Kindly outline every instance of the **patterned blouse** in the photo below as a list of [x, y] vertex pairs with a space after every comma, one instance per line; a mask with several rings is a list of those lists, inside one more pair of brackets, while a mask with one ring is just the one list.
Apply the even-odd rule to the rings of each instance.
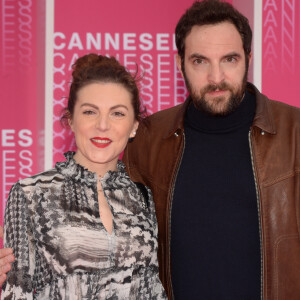
[[66, 299], [70, 300], [89, 299], [167, 299], [158, 276], [157, 245], [157, 225], [152, 194], [147, 187], [148, 201], [136, 184], [132, 182], [125, 171], [125, 166], [119, 161], [117, 167], [119, 171], [108, 171], [101, 180], [102, 188], [113, 215], [113, 231], [111, 236], [106, 230], [100, 219], [97, 189], [97, 176], [76, 163], [73, 158], [74, 152], [69, 152], [65, 154], [67, 161], [57, 163], [53, 169], [19, 181], [11, 189], [7, 203], [5, 214], [4, 246], [13, 248], [16, 259], [8, 276], [7, 282], [3, 285], [1, 299]]

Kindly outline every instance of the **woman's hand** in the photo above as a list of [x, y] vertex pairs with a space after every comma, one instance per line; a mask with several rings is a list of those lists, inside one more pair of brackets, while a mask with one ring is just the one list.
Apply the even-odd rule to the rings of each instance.
[[[6, 274], [11, 268], [11, 264], [15, 259], [15, 258], [13, 254], [13, 250], [10, 248], [3, 248], [5, 249], [0, 249], [0, 287], [4, 283], [7, 277]], [[3, 239], [3, 229], [1, 225], [0, 228], [0, 238]]]

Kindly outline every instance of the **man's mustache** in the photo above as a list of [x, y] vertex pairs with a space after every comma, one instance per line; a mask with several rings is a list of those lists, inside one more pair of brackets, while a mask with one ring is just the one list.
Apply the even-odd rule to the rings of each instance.
[[204, 94], [208, 92], [213, 92], [219, 90], [232, 90], [231, 86], [225, 82], [223, 82], [219, 84], [210, 84], [206, 86], [202, 89], [202, 94]]

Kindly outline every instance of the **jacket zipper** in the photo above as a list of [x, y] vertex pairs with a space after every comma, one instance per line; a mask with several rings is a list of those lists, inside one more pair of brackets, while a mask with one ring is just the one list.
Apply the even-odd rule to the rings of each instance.
[[182, 160], [185, 148], [185, 137], [184, 132], [182, 133], [183, 137], [183, 147], [179, 163], [178, 163], [172, 186], [172, 191], [170, 199], [169, 220], [169, 255], [169, 280], [171, 288], [171, 299], [175, 299], [173, 292], [172, 284], [171, 271], [171, 266], [170, 262], [171, 254], [171, 223], [172, 207], [175, 185], [177, 178], [179, 170]]
[[251, 137], [251, 128], [248, 135], [248, 136], [251, 159], [252, 169], [253, 172], [255, 185], [257, 202], [258, 216], [259, 227], [260, 247], [260, 251], [261, 261], [260, 259], [261, 267], [261, 300], [263, 300], [263, 285], [264, 287], [263, 278], [263, 257], [262, 238], [262, 234], [261, 217], [261, 213], [260, 198], [258, 186], [257, 181], [256, 173], [255, 169], [253, 153]]

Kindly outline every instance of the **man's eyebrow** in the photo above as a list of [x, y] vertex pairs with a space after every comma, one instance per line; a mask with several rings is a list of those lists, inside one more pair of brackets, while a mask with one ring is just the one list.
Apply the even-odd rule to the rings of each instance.
[[241, 56], [242, 55], [238, 53], [233, 51], [234, 52], [231, 52], [223, 56], [223, 58], [233, 57], [237, 57], [240, 58]]
[[[197, 53], [194, 53], [189, 56], [189, 59], [200, 59], [209, 60], [209, 58], [201, 54]], [[240, 58], [241, 56], [242, 55], [237, 52], [233, 51], [228, 53], [223, 56], [222, 55], [222, 59], [230, 57], [236, 57]]]
[[209, 59], [203, 55], [202, 55], [198, 53], [194, 53], [190, 55], [189, 58], [190, 59], [196, 58], [199, 59]]

